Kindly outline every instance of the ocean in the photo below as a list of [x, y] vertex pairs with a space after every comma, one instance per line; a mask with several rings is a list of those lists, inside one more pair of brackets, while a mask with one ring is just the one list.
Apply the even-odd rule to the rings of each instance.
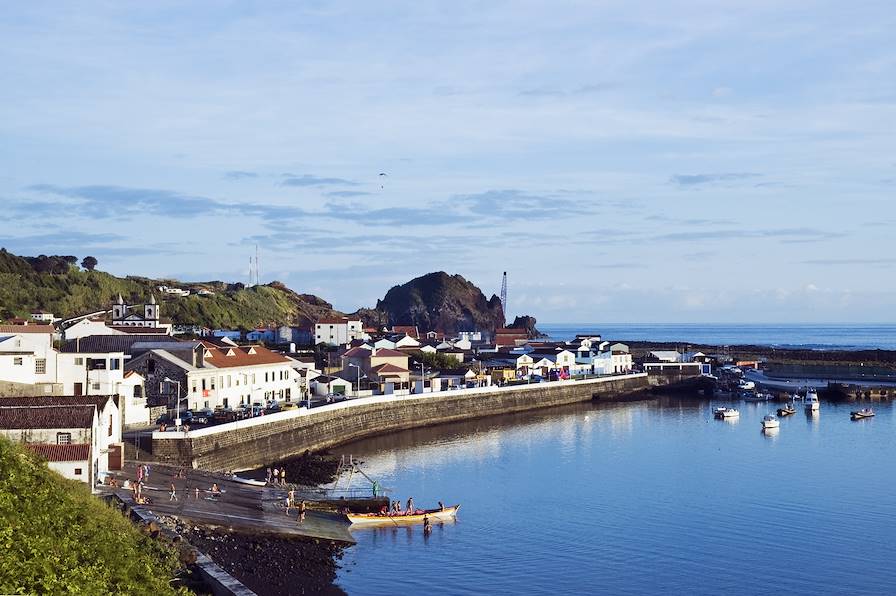
[[683, 348], [685, 343], [695, 343], [715, 345], [760, 345], [809, 349], [838, 349], [847, 350], [870, 349], [896, 349], [896, 323], [874, 324], [863, 323], [805, 324], [607, 324], [593, 323], [571, 324], [537, 324], [538, 329], [558, 341], [571, 339], [578, 333], [598, 333], [605, 339], [614, 341], [637, 340], [681, 343]]
[[740, 403], [741, 419], [729, 422], [712, 419], [712, 408], [724, 403], [667, 397], [658, 400], [621, 404], [582, 404], [410, 430], [348, 444], [335, 451], [362, 459], [365, 472], [391, 490], [391, 497], [403, 501], [412, 495], [417, 506], [434, 506], [438, 500], [461, 506], [456, 523], [438, 524], [428, 537], [419, 526], [353, 530], [357, 543], [345, 551], [336, 583], [350, 595], [453, 595], [630, 594], [745, 595], [776, 593], [812, 596], [824, 594], [894, 594], [896, 574], [891, 555], [896, 545], [893, 437], [896, 420], [892, 403], [875, 404], [877, 418], [856, 422], [849, 420], [850, 404], [823, 403], [817, 415], [798, 413], [783, 420], [777, 433], [762, 433], [760, 421], [776, 405]]

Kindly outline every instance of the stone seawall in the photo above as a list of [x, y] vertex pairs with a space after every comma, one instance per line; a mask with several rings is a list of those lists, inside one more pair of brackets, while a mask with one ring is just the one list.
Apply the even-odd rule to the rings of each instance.
[[311, 451], [331, 448], [350, 441], [382, 433], [442, 423], [600, 399], [611, 399], [648, 389], [649, 385], [646, 373], [582, 381], [549, 383], [488, 390], [469, 390], [416, 396], [367, 398], [319, 408], [289, 412], [226, 425], [219, 430], [215, 427], [179, 435], [172, 433], [153, 433], [153, 453], [159, 460], [209, 470], [235, 470], [259, 467], [279, 459]]

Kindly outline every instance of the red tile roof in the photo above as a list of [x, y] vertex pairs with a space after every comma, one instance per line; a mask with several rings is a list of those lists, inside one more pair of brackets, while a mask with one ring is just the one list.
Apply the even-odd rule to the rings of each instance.
[[74, 462], [85, 461], [89, 459], [90, 449], [90, 444], [69, 444], [65, 445], [45, 444], [26, 444], [25, 446], [31, 451], [49, 462]]
[[57, 406], [0, 406], [0, 429], [25, 429], [92, 428], [95, 410], [95, 405]]
[[[205, 341], [201, 341], [206, 350], [211, 353], [211, 357], [206, 358], [206, 362], [217, 368], [227, 368], [271, 364], [288, 364], [293, 361], [289, 358], [258, 345], [231, 347], [220, 347]], [[254, 353], [249, 352], [254, 349]]]
[[355, 347], [347, 351], [343, 355], [343, 357], [353, 358], [356, 357], [367, 357], [371, 355], [371, 350], [363, 347]]
[[27, 325], [0, 325], [0, 333], [11, 333], [15, 334], [26, 333], [46, 333], [51, 334], [55, 332], [55, 328], [51, 325], [46, 325], [31, 324]]
[[416, 326], [412, 325], [396, 325], [392, 327], [394, 333], [404, 333], [413, 338], [418, 338], [418, 331]]
[[400, 351], [386, 348], [381, 348], [376, 350], [375, 354], [372, 355], [375, 357], [407, 357], [407, 354]]
[[351, 319], [347, 317], [338, 317], [336, 318], [324, 318], [317, 321], [316, 324], [342, 324], [350, 321], [354, 322], [359, 320], [357, 319]]
[[110, 325], [109, 328], [120, 332], [131, 334], [145, 334], [150, 335], [163, 334], [167, 331], [165, 328], [144, 326], [120, 326]]
[[392, 364], [388, 363], [383, 364], [373, 368], [372, 371], [380, 375], [383, 373], [409, 373], [408, 369], [402, 368]]

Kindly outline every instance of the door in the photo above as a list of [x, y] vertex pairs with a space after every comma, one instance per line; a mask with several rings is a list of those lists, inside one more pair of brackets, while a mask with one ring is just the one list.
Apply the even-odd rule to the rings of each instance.
[[77, 381], [74, 385], [74, 395], [77, 396], [82, 396], [83, 394], [83, 384]]

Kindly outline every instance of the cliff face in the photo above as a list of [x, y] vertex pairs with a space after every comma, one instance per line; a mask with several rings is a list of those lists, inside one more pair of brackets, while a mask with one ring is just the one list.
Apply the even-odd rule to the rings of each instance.
[[537, 321], [534, 317], [527, 315], [523, 315], [521, 316], [516, 316], [514, 322], [508, 327], [519, 329], [525, 329], [529, 338], [534, 339], [547, 337], [537, 329], [536, 326]]
[[491, 332], [505, 324], [500, 299], [494, 295], [488, 300], [480, 289], [460, 275], [449, 275], [444, 272], [435, 272], [414, 279], [404, 284], [391, 288], [383, 299], [378, 301], [375, 310], [382, 314], [388, 325], [416, 325], [421, 332], [434, 330], [450, 334], [466, 330], [478, 330]]

